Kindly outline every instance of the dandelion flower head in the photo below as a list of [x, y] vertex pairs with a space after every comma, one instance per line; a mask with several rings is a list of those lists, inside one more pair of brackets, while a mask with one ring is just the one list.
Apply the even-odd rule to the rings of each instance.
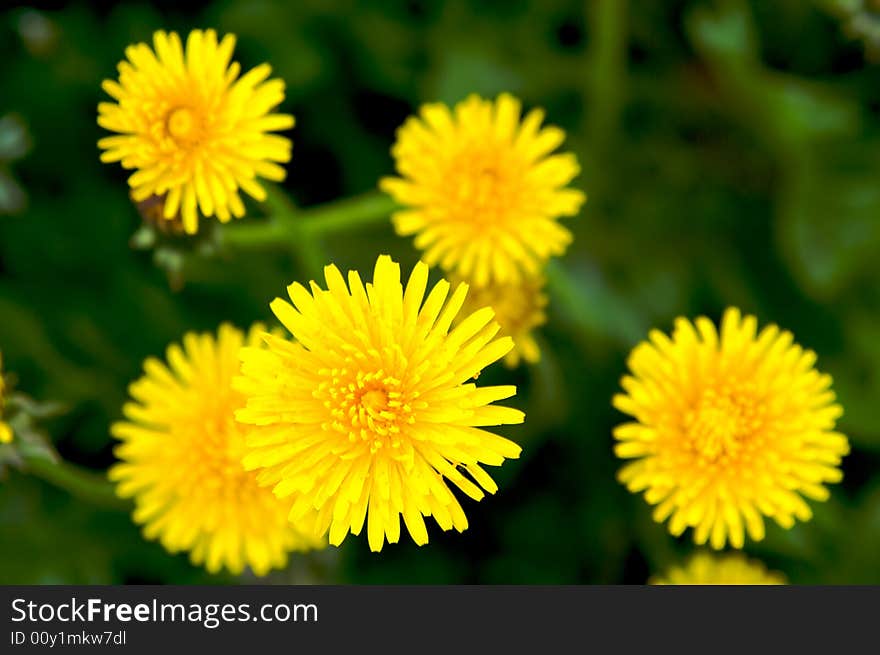
[[537, 275], [548, 257], [564, 253], [572, 234], [558, 222], [558, 218], [577, 214], [586, 196], [580, 191], [566, 187], [580, 171], [573, 153], [552, 154], [562, 143], [566, 134], [556, 126], [542, 126], [544, 111], [535, 108], [521, 119], [521, 103], [509, 94], [502, 94], [494, 101], [472, 95], [451, 109], [442, 103], [426, 104], [400, 128], [392, 151], [399, 177], [383, 178], [379, 186], [405, 207], [392, 216], [396, 231], [402, 236], [415, 235], [415, 246], [423, 251], [423, 259], [429, 266], [440, 265], [445, 271], [458, 274], [478, 288], [492, 281], [502, 284], [518, 281], [523, 275]]
[[144, 362], [144, 375], [130, 386], [131, 401], [122, 408], [127, 420], [112, 425], [112, 434], [122, 442], [114, 450], [120, 461], [110, 469], [110, 478], [117, 483], [118, 496], [135, 498], [134, 520], [142, 525], [147, 539], [158, 539], [169, 552], [189, 551], [191, 561], [213, 573], [225, 568], [237, 575], [248, 565], [257, 576], [284, 565], [289, 551], [316, 548], [324, 544], [309, 533], [298, 531], [288, 522], [286, 505], [258, 483], [255, 474], [245, 470], [241, 460], [245, 443], [244, 429], [234, 419], [234, 410], [242, 405], [242, 398], [232, 387], [232, 380], [240, 368], [239, 351], [244, 344], [259, 347], [263, 326], [255, 324], [247, 334], [225, 323], [216, 335], [187, 333], [180, 344], [172, 344], [167, 351], [167, 364], [151, 357]]
[[704, 552], [699, 552], [691, 557], [684, 565], [670, 568], [664, 575], [653, 578], [649, 583], [655, 585], [786, 585], [785, 577], [779, 573], [769, 571], [761, 562], [747, 558], [740, 553], [717, 555]]
[[623, 393], [614, 397], [614, 406], [635, 419], [616, 428], [616, 455], [633, 460], [620, 470], [619, 479], [633, 493], [643, 492], [646, 501], [655, 506], [654, 517], [657, 522], [669, 521], [669, 531], [676, 536], [693, 527], [695, 542], [720, 549], [728, 542], [735, 548], [743, 548], [746, 534], [756, 542], [765, 536], [764, 516], [787, 528], [813, 515], [805, 498], [823, 502], [830, 494], [826, 484], [841, 481], [840, 461], [849, 450], [847, 437], [834, 430], [843, 408], [835, 402], [831, 377], [815, 370], [816, 354], [795, 344], [791, 333], [770, 324], [759, 332], [757, 319], [732, 308], [725, 312], [719, 331], [705, 316], [694, 321], [678, 318], [671, 338], [656, 329], [629, 355], [630, 374], [622, 378]]
[[247, 406], [235, 414], [241, 422], [254, 426], [249, 433], [245, 467], [259, 470], [260, 479], [290, 506], [290, 519], [298, 523], [315, 510], [314, 532], [338, 546], [349, 533], [359, 535], [365, 523], [369, 547], [374, 551], [399, 540], [401, 515], [411, 537], [419, 546], [429, 541], [424, 517], [432, 516], [442, 529], [463, 531], [469, 525], [462, 507], [446, 482], [476, 501], [498, 488], [484, 468], [518, 456], [521, 449], [515, 443], [481, 428], [523, 422], [523, 412], [491, 403], [514, 396], [515, 386], [476, 386], [473, 380], [485, 367], [504, 356], [514, 346], [511, 338], [495, 338], [498, 328], [490, 308], [480, 309], [450, 329], [465, 300], [467, 286], [459, 285], [451, 295], [449, 282], [442, 280], [426, 295], [429, 268], [420, 261], [403, 287], [399, 265], [382, 255], [375, 265], [372, 282], [364, 284], [355, 270], [345, 278], [335, 266], [325, 267], [326, 290], [312, 282], [310, 290], [297, 283], [287, 287], [292, 304], [277, 298], [270, 307], [294, 338], [295, 342], [267, 336], [268, 349], [247, 348], [242, 351], [242, 376], [236, 385], [247, 397]]
[[[546, 322], [545, 308], [548, 300], [544, 290], [544, 279], [540, 277], [527, 277], [515, 282], [504, 284], [491, 283], [483, 287], [470, 287], [464, 307], [465, 314], [486, 306], [492, 307], [500, 328], [499, 335], [513, 337], [515, 347], [505, 356], [504, 361], [508, 367], [514, 368], [524, 361], [529, 364], [537, 363], [540, 359], [540, 350], [533, 332]], [[456, 276], [451, 276], [453, 280], [457, 280]]]
[[180, 216], [187, 234], [198, 230], [198, 216], [216, 216], [222, 223], [246, 213], [239, 190], [261, 202], [267, 195], [257, 178], [282, 181], [287, 173], [281, 165], [291, 159], [291, 140], [270, 132], [292, 128], [294, 117], [272, 112], [284, 99], [284, 81], [268, 78], [272, 69], [265, 63], [240, 76], [240, 64], [231, 61], [236, 37], [228, 34], [219, 41], [215, 30], [194, 30], [188, 34], [185, 47], [177, 33], [155, 32], [152, 49], [144, 42], [127, 47], [125, 60], [118, 65], [119, 80], [104, 80], [102, 87], [116, 102], [100, 102], [98, 125], [117, 134], [99, 140], [102, 162], [120, 162], [125, 169], [136, 169], [129, 179], [133, 200], [138, 203], [154, 195], [164, 199], [164, 218], [172, 220]]

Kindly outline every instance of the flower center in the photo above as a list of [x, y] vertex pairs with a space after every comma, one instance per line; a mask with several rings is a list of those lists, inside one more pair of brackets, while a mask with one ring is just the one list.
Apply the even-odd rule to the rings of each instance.
[[753, 390], [746, 385], [736, 389], [725, 387], [718, 388], [714, 387], [707, 388], [693, 410], [685, 416], [684, 426], [694, 448], [699, 454], [711, 461], [738, 453], [762, 427], [764, 410], [756, 400]]
[[206, 493], [213, 496], [219, 494], [230, 499], [244, 499], [254, 486], [251, 475], [244, 469], [241, 461], [245, 450], [245, 438], [230, 408], [239, 406], [238, 400], [233, 396], [220, 393], [216, 403], [211, 403], [192, 413], [188, 422], [181, 421], [180, 437], [189, 439], [190, 445], [186, 468], [191, 485], [186, 494], [198, 496]]
[[361, 395], [360, 402], [361, 406], [367, 413], [375, 418], [382, 418], [382, 411], [387, 411], [388, 405], [388, 393], [383, 389], [376, 388], [365, 392]]
[[486, 225], [504, 223], [511, 210], [519, 201], [520, 179], [498, 151], [477, 151], [467, 150], [454, 159], [446, 177], [452, 205], [451, 212], [455, 218], [464, 223]]
[[170, 111], [167, 117], [166, 122], [167, 132], [178, 144], [185, 145], [191, 145], [198, 141], [201, 131], [195, 113], [192, 109], [184, 107], [179, 107]]
[[368, 373], [362, 371], [350, 372], [346, 369], [326, 370], [327, 379], [315, 390], [315, 397], [323, 400], [324, 406], [330, 411], [331, 421], [323, 425], [324, 429], [332, 429], [345, 435], [350, 442], [362, 441], [370, 444], [371, 454], [383, 448], [399, 449], [401, 445], [401, 431], [404, 426], [415, 422], [412, 412], [412, 400], [417, 394], [407, 394], [403, 388], [400, 381], [381, 370]]

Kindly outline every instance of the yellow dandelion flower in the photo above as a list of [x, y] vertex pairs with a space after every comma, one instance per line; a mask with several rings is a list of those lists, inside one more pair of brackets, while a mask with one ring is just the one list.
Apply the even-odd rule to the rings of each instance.
[[615, 396], [613, 405], [636, 420], [615, 428], [617, 456], [635, 460], [622, 468], [618, 477], [633, 493], [644, 492], [645, 501], [655, 506], [654, 517], [659, 523], [669, 519], [669, 531], [677, 536], [694, 527], [694, 541], [720, 550], [728, 540], [734, 548], [743, 548], [746, 532], [755, 542], [765, 537], [764, 516], [789, 529], [797, 520], [808, 521], [813, 513], [803, 497], [823, 502], [830, 494], [825, 484], [842, 480], [839, 464], [849, 449], [847, 437], [833, 430], [842, 412], [831, 389], [832, 379], [814, 368], [817, 355], [794, 344], [792, 334], [772, 324], [757, 333], [757, 319], [733, 308], [726, 310], [719, 332], [708, 318], [700, 317], [694, 323], [679, 317], [671, 338], [656, 330], [629, 357], [630, 374], [621, 380], [625, 393]]
[[[540, 350], [532, 332], [546, 322], [546, 315], [544, 309], [547, 304], [547, 298], [543, 290], [544, 278], [524, 278], [518, 281], [505, 284], [491, 283], [483, 288], [471, 287], [464, 306], [464, 315], [486, 306], [491, 307], [495, 314], [495, 319], [500, 327], [499, 335], [513, 337], [515, 347], [505, 356], [504, 363], [511, 368], [518, 366], [521, 360], [533, 365], [540, 360]], [[460, 280], [456, 276], [452, 276], [452, 280]]]
[[2, 357], [2, 353], [0, 353], [0, 443], [11, 443], [13, 439], [13, 432], [11, 426], [3, 420], [4, 416], [4, 411], [6, 403], [6, 384], [3, 376]]
[[692, 556], [685, 565], [670, 568], [665, 575], [652, 578], [648, 583], [654, 585], [786, 585], [786, 579], [781, 573], [768, 571], [766, 567], [759, 561], [748, 559], [739, 553], [717, 555], [701, 552]]
[[511, 338], [494, 338], [498, 330], [489, 307], [480, 310], [449, 330], [466, 297], [467, 285], [459, 285], [449, 297], [450, 284], [442, 279], [425, 298], [429, 268], [421, 262], [415, 267], [404, 290], [399, 266], [386, 255], [377, 259], [372, 283], [363, 284], [357, 272], [350, 271], [346, 280], [335, 266], [325, 267], [326, 291], [313, 282], [311, 292], [296, 282], [287, 288], [294, 305], [277, 298], [270, 307], [296, 339], [296, 344], [267, 335], [268, 349], [244, 348], [242, 374], [237, 386], [247, 396], [247, 407], [235, 413], [238, 420], [255, 426], [249, 433], [245, 467], [260, 470], [260, 482], [273, 486], [275, 494], [288, 502], [291, 521], [299, 522], [316, 509], [315, 534], [329, 534], [330, 543], [340, 545], [349, 532], [359, 534], [366, 520], [369, 547], [375, 551], [400, 539], [400, 515], [413, 540], [421, 546], [429, 539], [423, 516], [432, 516], [443, 530], [468, 528], [464, 511], [446, 481], [477, 501], [498, 487], [481, 465], [500, 465], [505, 458], [518, 458], [521, 449], [515, 443], [479, 428], [523, 422], [523, 412], [490, 404], [515, 395], [515, 386], [477, 387], [472, 381], [484, 367], [504, 356], [513, 346]]
[[491, 281], [502, 284], [516, 281], [524, 274], [535, 276], [548, 257], [563, 253], [571, 240], [571, 233], [557, 222], [559, 217], [576, 215], [586, 197], [581, 191], [564, 187], [580, 172], [576, 157], [571, 153], [551, 154], [564, 141], [565, 133], [555, 126], [540, 127], [545, 113], [537, 108], [521, 119], [521, 103], [509, 94], [501, 94], [495, 102], [472, 95], [452, 109], [441, 103], [424, 104], [418, 117], [410, 117], [399, 130], [392, 152], [400, 177], [382, 178], [380, 187], [406, 208], [392, 215], [396, 230], [401, 236], [416, 235], [415, 246], [424, 251], [423, 260], [470, 280], [474, 286], [484, 286]]
[[99, 140], [102, 162], [120, 162], [124, 168], [137, 170], [128, 178], [135, 203], [155, 195], [164, 198], [164, 218], [172, 220], [180, 213], [186, 233], [197, 233], [199, 211], [204, 217], [216, 216], [222, 223], [246, 213], [239, 189], [261, 202], [267, 196], [257, 177], [275, 181], [284, 180], [286, 170], [277, 164], [290, 161], [292, 144], [289, 139], [269, 132], [289, 129], [295, 124], [292, 115], [270, 113], [284, 98], [284, 82], [278, 79], [267, 80], [272, 69], [265, 63], [239, 77], [240, 65], [231, 61], [236, 37], [227, 34], [219, 43], [215, 30], [193, 30], [187, 37], [185, 50], [177, 33], [155, 32], [152, 49], [144, 42], [127, 47], [125, 60], [118, 65], [119, 81], [105, 80], [101, 86], [116, 102], [100, 102], [98, 124], [104, 128], [119, 134]]
[[239, 371], [239, 352], [243, 345], [258, 347], [263, 328], [255, 324], [247, 334], [225, 323], [216, 335], [187, 333], [181, 345], [173, 344], [167, 349], [167, 365], [152, 357], [144, 362], [145, 375], [130, 386], [131, 401], [122, 408], [127, 420], [112, 425], [112, 434], [123, 442], [114, 451], [120, 460], [109, 472], [120, 496], [135, 498], [134, 522], [144, 525], [144, 537], [158, 540], [170, 553], [189, 551], [191, 561], [215, 574], [223, 567], [238, 575], [248, 565], [258, 576], [285, 565], [288, 551], [307, 549], [324, 545], [310, 534], [297, 531], [287, 520], [287, 505], [273, 496], [270, 490], [259, 485], [255, 474], [244, 469], [241, 460], [245, 442], [244, 429], [234, 419], [234, 410], [244, 404], [241, 395], [232, 388], [232, 379]]

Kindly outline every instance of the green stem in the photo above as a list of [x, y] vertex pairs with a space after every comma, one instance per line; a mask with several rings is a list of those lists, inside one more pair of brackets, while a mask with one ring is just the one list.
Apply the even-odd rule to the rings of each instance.
[[591, 66], [592, 72], [589, 103], [591, 110], [590, 116], [589, 133], [593, 147], [605, 146], [616, 128], [623, 100], [623, 87], [626, 69], [627, 27], [627, 0], [593, 0], [590, 4], [590, 19], [595, 32], [594, 45], [591, 54]]
[[118, 497], [111, 482], [106, 477], [60, 459], [54, 462], [44, 457], [25, 457], [26, 471], [35, 476], [68, 492], [72, 495], [81, 499], [109, 509], [124, 510], [129, 510], [131, 506], [129, 502]]
[[321, 247], [315, 238], [342, 231], [386, 222], [397, 205], [386, 195], [376, 191], [302, 210], [297, 209], [280, 188], [270, 187], [265, 205], [270, 216], [266, 221], [245, 221], [224, 226], [221, 230], [221, 239], [234, 248], [243, 249], [289, 248], [293, 244], [302, 262], [317, 261], [320, 257]]
[[282, 187], [273, 184], [266, 186], [267, 196], [264, 202], [265, 207], [269, 216], [284, 222], [291, 220], [296, 216], [299, 210], [287, 192]]
[[256, 249], [263, 249], [269, 247], [276, 247], [280, 249], [287, 246], [288, 229], [283, 223], [275, 221], [245, 221], [240, 223], [230, 224], [221, 228], [220, 234], [223, 242], [241, 250]]
[[324, 204], [315, 208], [302, 211], [300, 215], [303, 230], [314, 235], [333, 233], [347, 229], [361, 227], [366, 225], [383, 223], [388, 220], [391, 214], [397, 207], [396, 203], [384, 193], [374, 191], [350, 198]]
[[299, 230], [296, 237], [294, 239], [292, 251], [294, 255], [299, 261], [305, 272], [309, 275], [311, 279], [317, 280], [322, 279], [324, 266], [330, 263], [329, 258], [320, 240], [310, 233], [304, 230]]

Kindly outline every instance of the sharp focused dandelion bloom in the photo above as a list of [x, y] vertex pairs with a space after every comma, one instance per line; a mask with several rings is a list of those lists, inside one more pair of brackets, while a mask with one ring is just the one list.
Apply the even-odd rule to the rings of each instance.
[[793, 335], [772, 324], [758, 332], [757, 319], [732, 308], [726, 311], [719, 332], [710, 320], [702, 316], [693, 323], [680, 317], [671, 338], [656, 330], [632, 352], [628, 362], [631, 374], [622, 378], [623, 393], [614, 397], [614, 406], [636, 419], [615, 429], [617, 456], [635, 460], [622, 468], [618, 478], [633, 492], [643, 492], [646, 500], [655, 507], [654, 518], [659, 522], [669, 520], [669, 530], [676, 537], [692, 526], [696, 543], [722, 548], [728, 541], [735, 548], [743, 547], [746, 533], [754, 540], [761, 540], [765, 535], [764, 517], [770, 517], [784, 528], [811, 518], [812, 512], [804, 497], [821, 502], [830, 496], [826, 485], [842, 479], [839, 463], [849, 449], [847, 437], [835, 431], [835, 422], [843, 413], [831, 389], [832, 379], [814, 369], [816, 354], [793, 343]]
[[339, 545], [349, 533], [358, 535], [366, 522], [369, 547], [375, 552], [400, 538], [400, 516], [413, 539], [419, 546], [429, 541], [424, 517], [431, 515], [443, 530], [467, 528], [466, 516], [447, 481], [475, 501], [498, 488], [482, 465], [497, 465], [520, 454], [519, 445], [480, 428], [524, 421], [522, 411], [490, 404], [515, 395], [515, 386], [478, 387], [472, 382], [486, 366], [504, 356], [513, 346], [511, 338], [495, 338], [498, 328], [490, 308], [482, 308], [449, 330], [465, 299], [468, 287], [460, 284], [450, 296], [450, 283], [441, 280], [427, 295], [428, 267], [420, 261], [403, 288], [399, 266], [385, 255], [376, 262], [372, 283], [363, 284], [357, 272], [350, 271], [346, 280], [335, 266], [325, 267], [326, 291], [313, 282], [310, 291], [295, 282], [287, 290], [294, 305], [277, 298], [270, 307], [295, 338], [295, 343], [267, 335], [268, 349], [247, 348], [242, 351], [243, 367], [237, 386], [247, 397], [247, 407], [236, 413], [238, 420], [256, 427], [249, 432], [245, 467], [260, 470], [260, 479], [289, 504], [291, 521], [299, 522], [316, 509], [315, 534], [329, 534], [330, 544]]
[[770, 571], [759, 561], [748, 559], [739, 553], [718, 555], [703, 552], [693, 555], [683, 566], [673, 567], [663, 575], [652, 579], [648, 583], [656, 585], [786, 585], [785, 577], [779, 573]]
[[577, 214], [586, 196], [579, 190], [565, 188], [579, 172], [578, 162], [572, 153], [552, 154], [564, 141], [564, 131], [554, 126], [541, 127], [544, 112], [536, 108], [521, 119], [521, 103], [508, 94], [501, 94], [495, 102], [472, 95], [452, 109], [441, 103], [423, 105], [419, 116], [408, 119], [400, 129], [392, 151], [400, 177], [384, 178], [379, 186], [406, 208], [393, 214], [394, 226], [400, 235], [416, 235], [415, 246], [423, 251], [424, 262], [458, 274], [479, 288], [492, 281], [502, 284], [518, 281], [523, 274], [537, 275], [545, 259], [564, 252], [572, 236], [556, 219]]
[[540, 361], [540, 350], [532, 332], [546, 322], [545, 308], [547, 304], [547, 298], [543, 290], [544, 282], [543, 278], [526, 278], [516, 282], [505, 284], [490, 284], [481, 288], [472, 287], [469, 291], [464, 307], [465, 314], [487, 306], [492, 308], [500, 328], [499, 335], [513, 337], [515, 346], [504, 358], [505, 364], [511, 368], [516, 367], [522, 361], [532, 364]]
[[11, 443], [13, 439], [13, 432], [11, 427], [8, 423], [4, 421], [4, 412], [6, 404], [6, 383], [3, 377], [2, 354], [0, 352], [0, 443]]
[[167, 350], [167, 364], [151, 357], [144, 362], [145, 375], [130, 386], [132, 400], [123, 409], [127, 420], [113, 425], [112, 434], [123, 442], [114, 451], [121, 461], [110, 469], [110, 478], [118, 483], [117, 492], [121, 497], [135, 497], [134, 521], [143, 525], [146, 538], [157, 539], [171, 552], [189, 551], [192, 562], [217, 573], [223, 566], [237, 575], [247, 565], [258, 575], [285, 564], [288, 551], [322, 546], [319, 540], [297, 530], [287, 521], [287, 506], [257, 482], [256, 474], [244, 470], [241, 459], [246, 444], [243, 428], [234, 420], [234, 412], [244, 401], [232, 387], [232, 380], [239, 370], [239, 351], [243, 345], [259, 346], [262, 326], [253, 326], [248, 334], [224, 323], [216, 335], [189, 333], [183, 339], [183, 346], [172, 344]]
[[105, 80], [102, 87], [116, 102], [100, 102], [98, 125], [120, 134], [100, 139], [101, 161], [120, 162], [125, 169], [137, 169], [129, 178], [134, 202], [141, 202], [154, 195], [164, 198], [164, 218], [171, 220], [180, 215], [187, 234], [197, 232], [199, 211], [205, 217], [216, 216], [222, 223], [246, 213], [239, 190], [261, 201], [266, 194], [257, 177], [279, 182], [287, 174], [281, 165], [291, 158], [291, 140], [270, 132], [292, 128], [295, 118], [286, 114], [271, 113], [284, 99], [284, 81], [268, 78], [272, 69], [265, 63], [239, 77], [240, 65], [231, 61], [236, 37], [228, 34], [219, 41], [214, 30], [194, 30], [188, 35], [185, 48], [177, 33], [155, 32], [152, 49], [143, 42], [126, 48], [127, 60], [119, 63], [119, 81]]

